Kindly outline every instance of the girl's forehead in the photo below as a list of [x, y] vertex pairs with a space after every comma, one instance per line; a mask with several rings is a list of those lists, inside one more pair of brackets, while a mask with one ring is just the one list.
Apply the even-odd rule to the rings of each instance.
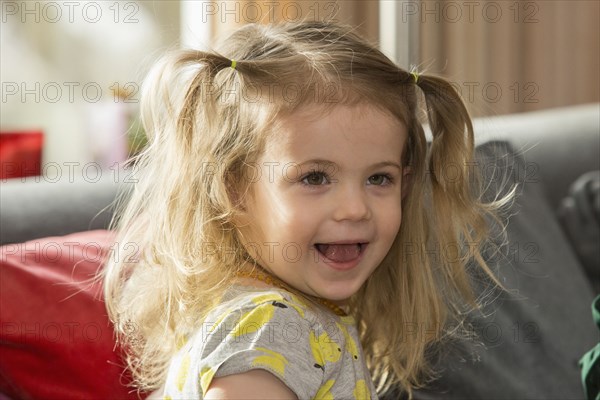
[[372, 105], [365, 103], [354, 104], [340, 103], [339, 104], [323, 106], [319, 104], [310, 104], [301, 108], [295, 112], [283, 117], [283, 119], [294, 120], [301, 119], [308, 122], [318, 122], [324, 120], [332, 120], [339, 119], [340, 115], [350, 112], [362, 115], [366, 114], [374, 108]]
[[271, 154], [287, 150], [295, 153], [304, 148], [311, 148], [315, 145], [332, 145], [331, 139], [335, 138], [346, 140], [361, 140], [365, 143], [389, 142], [390, 146], [394, 144], [402, 144], [407, 135], [404, 124], [389, 112], [383, 110], [371, 104], [342, 104], [325, 111], [317, 105], [306, 107], [288, 115], [280, 116], [274, 124], [266, 142], [265, 151]]
[[[368, 122], [380, 126], [384, 126], [394, 130], [404, 126], [403, 122], [389, 111], [370, 103], [359, 103], [357, 104], [341, 104], [331, 107], [323, 107], [318, 104], [312, 104], [299, 109], [294, 112], [278, 115], [275, 119], [273, 126], [277, 132], [281, 133], [286, 132], [297, 132], [312, 128], [318, 128], [335, 127], [343, 129], [345, 127], [351, 127], [357, 122]], [[286, 135], [273, 135], [273, 139], [286, 140]]]

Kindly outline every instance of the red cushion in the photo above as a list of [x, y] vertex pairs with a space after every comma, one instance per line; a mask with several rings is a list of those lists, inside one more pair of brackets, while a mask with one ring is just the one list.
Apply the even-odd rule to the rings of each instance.
[[33, 176], [41, 174], [41, 161], [44, 136], [42, 131], [6, 131], [0, 133], [0, 180], [11, 178]]
[[15, 398], [108, 399], [138, 399], [138, 395], [126, 386], [128, 380], [123, 368], [123, 363], [115, 346], [112, 326], [108, 320], [99, 284], [91, 284], [85, 280], [91, 278], [102, 265], [102, 259], [113, 242], [113, 233], [103, 230], [97, 230], [35, 240], [20, 244], [13, 244], [0, 247], [0, 393]]

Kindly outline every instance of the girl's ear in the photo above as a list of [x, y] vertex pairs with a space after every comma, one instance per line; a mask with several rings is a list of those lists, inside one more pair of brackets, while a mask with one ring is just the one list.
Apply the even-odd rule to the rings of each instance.
[[240, 193], [238, 188], [232, 187], [230, 186], [228, 189], [228, 196], [232, 205], [233, 205], [235, 209], [244, 211], [245, 209], [245, 205], [243, 201], [243, 195]]
[[402, 198], [403, 200], [410, 191], [412, 186], [413, 175], [413, 171], [411, 166], [407, 165], [408, 166], [404, 166], [402, 174], [402, 184], [401, 190]]
[[240, 183], [238, 179], [232, 174], [227, 174], [225, 177], [225, 185], [227, 196], [230, 202], [235, 209], [244, 211], [246, 207], [245, 204], [244, 198], [249, 190], [248, 185], [244, 185]]
[[231, 202], [235, 210], [234, 224], [237, 226], [243, 226], [248, 224], [248, 214], [249, 202], [252, 202], [251, 195], [251, 190], [252, 192], [251, 184], [244, 187], [239, 187], [242, 185], [237, 185], [233, 184], [228, 186], [228, 195]]
[[239, 229], [241, 227], [247, 224], [247, 220], [246, 215], [247, 206], [244, 197], [244, 193], [242, 190], [241, 185], [234, 183], [230, 176], [228, 177], [226, 187], [228, 200], [229, 200], [233, 212], [230, 218], [230, 222]]

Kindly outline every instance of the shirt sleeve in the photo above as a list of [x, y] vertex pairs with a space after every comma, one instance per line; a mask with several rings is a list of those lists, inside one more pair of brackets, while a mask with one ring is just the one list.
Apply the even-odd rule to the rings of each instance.
[[306, 318], [305, 310], [296, 304], [288, 301], [279, 294], [266, 294], [254, 298], [241, 307], [230, 309], [215, 317], [214, 321], [206, 320], [203, 337], [204, 343], [199, 362], [199, 375], [201, 391], [204, 395], [214, 377], [220, 377], [260, 369], [268, 371], [278, 378], [301, 399], [314, 398], [323, 383], [325, 370], [323, 360], [328, 357], [323, 355], [322, 346], [315, 339], [319, 330], [311, 320]]

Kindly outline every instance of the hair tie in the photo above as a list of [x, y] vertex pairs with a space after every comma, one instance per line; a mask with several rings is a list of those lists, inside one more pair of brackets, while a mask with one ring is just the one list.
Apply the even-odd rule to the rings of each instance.
[[411, 71], [411, 75], [412, 75], [414, 79], [414, 83], [417, 84], [418, 84], [418, 82], [419, 74], [417, 72], [413, 71], [412, 73]]
[[231, 61], [231, 65], [230, 67], [235, 70], [236, 69], [237, 61], [233, 59]]

